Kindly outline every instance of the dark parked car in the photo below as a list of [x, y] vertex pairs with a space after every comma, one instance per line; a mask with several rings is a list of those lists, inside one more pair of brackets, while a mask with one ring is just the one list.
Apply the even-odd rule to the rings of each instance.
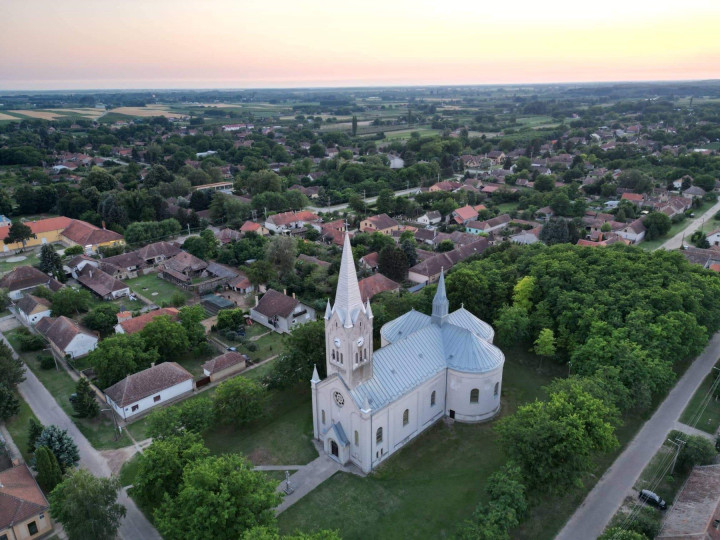
[[656, 494], [654, 492], [647, 490], [642, 490], [639, 495], [639, 499], [646, 502], [650, 505], [655, 506], [664, 511], [667, 507], [666, 502]]

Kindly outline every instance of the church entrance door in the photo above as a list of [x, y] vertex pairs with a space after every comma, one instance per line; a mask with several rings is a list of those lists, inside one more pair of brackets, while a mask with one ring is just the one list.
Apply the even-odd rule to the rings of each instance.
[[450, 418], [453, 419], [455, 418], [455, 412], [454, 410], [450, 410], [449, 413]]
[[339, 451], [338, 446], [335, 441], [331, 441], [330, 445], [331, 449], [331, 454], [336, 457], [339, 457]]

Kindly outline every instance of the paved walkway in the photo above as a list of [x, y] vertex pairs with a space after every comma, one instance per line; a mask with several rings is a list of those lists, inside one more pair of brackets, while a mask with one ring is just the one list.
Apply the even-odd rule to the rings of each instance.
[[296, 470], [304, 468], [307, 465], [262, 465], [254, 467], [255, 470], [266, 471], [277, 471]]
[[[53, 424], [65, 429], [77, 444], [80, 456], [80, 465], [96, 476], [109, 477], [112, 473], [106, 461], [101, 455], [89, 442], [59, 405], [54, 398], [31, 371], [27, 369], [25, 375], [25, 380], [18, 385], [18, 391], [42, 424], [47, 425]], [[125, 491], [121, 491], [118, 495], [118, 502], [126, 507], [127, 513], [121, 524], [119, 532], [120, 536], [127, 540], [160, 540], [160, 536], [138, 508], [132, 499], [128, 497]], [[3, 335], [2, 340], [6, 341]]]
[[597, 483], [557, 536], [555, 540], [573, 540], [597, 538], [603, 531], [625, 499], [648, 462], [662, 446], [669, 432], [676, 427], [679, 418], [695, 392], [712, 369], [720, 355], [720, 331], [714, 335], [705, 349], [687, 370], [652, 416]]
[[700, 216], [694, 219], [693, 223], [689, 225], [685, 229], [669, 239], [657, 248], [666, 250], [679, 249], [683, 242], [683, 238], [687, 239], [686, 244], [689, 244], [689, 239], [693, 232], [697, 231], [705, 223], [709, 223], [712, 218], [720, 209], [720, 201]]
[[674, 429], [690, 435], [696, 436], [700, 436], [706, 438], [714, 443], [716, 439], [714, 436], [706, 432], [678, 421], [674, 425]]
[[[290, 481], [291, 486], [295, 490], [290, 494], [285, 496], [282, 503], [276, 509], [276, 514], [280, 514], [337, 472], [344, 470], [344, 467], [324, 453], [311, 462], [299, 469], [296, 473], [291, 476]], [[283, 480], [278, 487], [276, 491], [283, 491], [285, 484]]]

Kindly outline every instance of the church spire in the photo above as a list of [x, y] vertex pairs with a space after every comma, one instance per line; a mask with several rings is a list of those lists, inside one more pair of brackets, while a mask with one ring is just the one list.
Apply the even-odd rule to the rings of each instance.
[[341, 262], [335, 300], [332, 311], [338, 313], [346, 328], [352, 327], [356, 317], [360, 311], [366, 311], [362, 301], [351, 247], [349, 234], [346, 232]]
[[444, 275], [444, 271], [442, 268], [441, 271], [436, 293], [432, 303], [432, 317], [433, 321], [442, 324], [443, 319], [448, 315], [449, 309], [449, 302], [446, 293]]

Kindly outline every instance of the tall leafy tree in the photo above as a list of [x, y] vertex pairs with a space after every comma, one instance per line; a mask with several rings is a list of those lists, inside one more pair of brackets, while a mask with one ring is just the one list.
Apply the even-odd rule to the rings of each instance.
[[403, 250], [394, 246], [385, 246], [380, 252], [378, 258], [378, 266], [381, 273], [391, 279], [402, 282], [405, 278], [409, 269], [407, 257]]
[[36, 479], [41, 488], [48, 494], [62, 481], [62, 473], [56, 458], [54, 454], [47, 447], [41, 446], [35, 450], [35, 468], [38, 474]]
[[0, 420], [5, 421], [18, 413], [20, 405], [18, 399], [13, 391], [4, 383], [0, 382]]
[[220, 540], [237, 540], [245, 530], [258, 526], [272, 526], [275, 520], [274, 509], [281, 501], [281, 495], [275, 491], [275, 483], [261, 472], [253, 470], [253, 466], [241, 456], [234, 454], [226, 454], [221, 456], [212, 456], [189, 463], [184, 470], [182, 484], [175, 498], [165, 498], [162, 504], [155, 512], [155, 523], [161, 535], [168, 540], [178, 540], [190, 537], [199, 538], [211, 537]]
[[87, 378], [81, 376], [76, 383], [75, 395], [76, 393], [75, 399], [72, 404], [77, 416], [81, 418], [93, 418], [97, 416], [100, 410], [96, 397], [95, 392], [93, 391]]
[[28, 453], [34, 453], [37, 439], [41, 434], [45, 427], [37, 420], [33, 417], [30, 417], [28, 425]]
[[88, 311], [91, 298], [90, 294], [87, 290], [81, 289], [74, 289], [71, 287], [64, 287], [52, 295], [52, 317], [63, 316], [71, 316]]
[[88, 359], [96, 374], [99, 387], [105, 389], [120, 381], [128, 375], [147, 368], [158, 359], [157, 349], [146, 347], [145, 341], [140, 334], [119, 334], [107, 338], [101, 341], [96, 349], [91, 352]]
[[55, 278], [64, 281], [65, 276], [61, 259], [51, 244], [44, 244], [40, 251], [40, 258], [39, 269], [43, 272], [55, 276]]
[[285, 388], [293, 386], [301, 382], [308, 382], [312, 375], [314, 366], [316, 366], [321, 377], [325, 378], [325, 330], [323, 321], [314, 321], [298, 327], [286, 338], [286, 353], [276, 360], [264, 381], [270, 388]]
[[4, 238], [3, 242], [7, 245], [21, 242], [23, 250], [26, 246], [27, 239], [36, 238], [36, 236], [32, 231], [30, 227], [19, 221], [16, 221], [11, 224], [8, 231], [8, 235]]
[[163, 361], [170, 361], [189, 349], [189, 342], [187, 332], [183, 326], [171, 320], [169, 316], [164, 315], [155, 318], [142, 329], [141, 335], [147, 347], [151, 347], [155, 349]]
[[83, 317], [83, 324], [90, 329], [97, 331], [103, 336], [108, 336], [114, 332], [114, 328], [117, 323], [117, 315], [118, 309], [115, 305], [107, 303], [109, 304], [102, 304]]
[[263, 411], [263, 404], [265, 396], [265, 390], [260, 384], [253, 380], [241, 376], [228, 379], [219, 385], [213, 397], [214, 401], [215, 416], [218, 422], [225, 423], [245, 424], [260, 417]]
[[54, 519], [62, 524], [70, 540], [83, 540], [91, 538], [98, 540], [112, 540], [116, 537], [120, 522], [126, 513], [125, 507], [116, 502], [120, 486], [118, 478], [97, 478], [85, 469], [78, 469], [70, 473], [52, 492], [49, 497], [51, 515]]
[[66, 430], [62, 429], [55, 425], [45, 427], [35, 442], [36, 449], [43, 446], [48, 448], [55, 456], [63, 472], [77, 464], [80, 458], [77, 446]]

